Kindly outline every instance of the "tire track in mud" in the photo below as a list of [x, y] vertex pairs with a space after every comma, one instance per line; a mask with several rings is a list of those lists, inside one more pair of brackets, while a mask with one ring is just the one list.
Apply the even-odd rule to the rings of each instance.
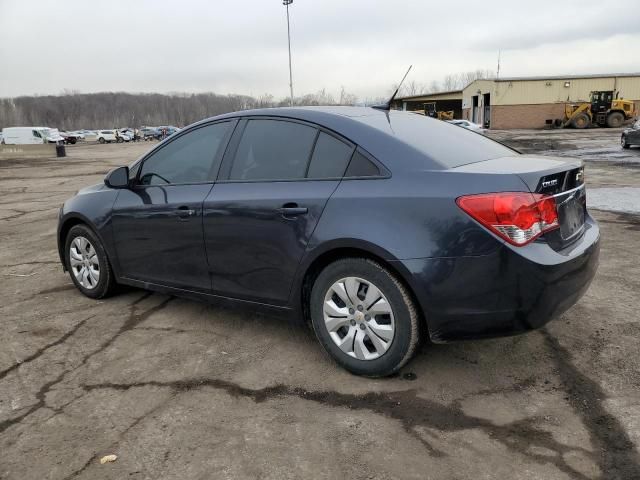
[[[493, 440], [498, 441], [508, 449], [540, 464], [551, 464], [572, 478], [584, 480], [590, 478], [571, 466], [565, 459], [565, 454], [578, 452], [594, 459], [594, 454], [584, 448], [569, 446], [557, 441], [551, 432], [541, 428], [537, 425], [545, 420], [536, 417], [519, 420], [503, 425], [497, 425], [486, 419], [467, 415], [463, 410], [460, 398], [447, 406], [421, 397], [418, 390], [405, 390], [385, 393], [371, 392], [363, 394], [349, 394], [332, 391], [313, 391], [302, 388], [280, 384], [259, 389], [251, 389], [226, 380], [207, 378], [194, 378], [196, 379], [166, 382], [153, 380], [133, 383], [102, 383], [81, 385], [86, 392], [102, 389], [125, 391], [131, 388], [150, 387], [164, 387], [172, 390], [177, 395], [196, 389], [209, 388], [223, 391], [232, 396], [248, 398], [256, 403], [261, 403], [277, 397], [295, 397], [327, 406], [367, 411], [398, 421], [407, 433], [418, 439], [433, 457], [443, 457], [447, 454], [434, 448], [420, 433], [417, 428], [422, 427], [443, 432], [456, 432], [475, 429], [481, 430]], [[536, 450], [553, 451], [556, 455], [538, 454]]]
[[588, 431], [592, 443], [596, 450], [591, 456], [599, 466], [602, 473], [602, 478], [609, 480], [621, 480], [640, 479], [640, 456], [620, 420], [606, 411], [603, 402], [607, 396], [598, 383], [582, 372], [570, 361], [571, 355], [568, 350], [561, 346], [559, 341], [544, 328], [541, 333], [558, 369], [558, 373], [568, 393], [568, 401]]

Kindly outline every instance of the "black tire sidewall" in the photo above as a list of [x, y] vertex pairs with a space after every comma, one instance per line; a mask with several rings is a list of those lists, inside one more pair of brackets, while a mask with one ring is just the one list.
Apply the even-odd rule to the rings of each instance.
[[[607, 125], [612, 128], [617, 128], [621, 126], [624, 122], [624, 115], [619, 112], [613, 112], [615, 113], [611, 113], [607, 119]], [[618, 119], [614, 121], [613, 119]]]
[[[66, 267], [75, 286], [86, 296], [95, 299], [102, 298], [108, 294], [112, 285], [112, 274], [107, 255], [100, 241], [97, 236], [91, 229], [84, 225], [76, 225], [70, 229], [65, 241], [65, 248], [64, 255]], [[97, 286], [92, 289], [87, 289], [80, 284], [75, 277], [70, 262], [70, 256], [69, 252], [72, 241], [79, 236], [87, 238], [94, 247], [98, 257], [100, 272], [100, 277]]]
[[[309, 309], [314, 330], [319, 341], [335, 361], [347, 370], [358, 375], [373, 376], [384, 376], [389, 375], [397, 371], [406, 358], [412, 339], [412, 333], [411, 314], [402, 292], [397, 285], [389, 272], [376, 264], [365, 259], [352, 258], [338, 261], [327, 266], [316, 279], [311, 292]], [[324, 298], [329, 287], [342, 278], [350, 276], [358, 277], [369, 281], [381, 290], [390, 303], [394, 315], [395, 329], [394, 338], [390, 347], [382, 356], [374, 360], [359, 360], [348, 355], [341, 351], [331, 338], [325, 326], [323, 315]]]

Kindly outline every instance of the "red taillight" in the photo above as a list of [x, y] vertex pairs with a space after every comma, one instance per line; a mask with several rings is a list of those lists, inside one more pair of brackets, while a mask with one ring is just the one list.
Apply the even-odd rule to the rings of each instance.
[[543, 233], [559, 226], [555, 198], [547, 195], [518, 192], [503, 192], [459, 197], [456, 202], [460, 208], [484, 226], [513, 245], [522, 246], [532, 241]]

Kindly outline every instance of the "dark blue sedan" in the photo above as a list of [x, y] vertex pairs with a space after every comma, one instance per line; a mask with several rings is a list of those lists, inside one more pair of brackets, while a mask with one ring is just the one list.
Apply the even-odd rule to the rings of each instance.
[[132, 165], [111, 170], [104, 183], [83, 189], [63, 205], [58, 224], [58, 249], [64, 267], [81, 293], [93, 298], [106, 297], [118, 283], [171, 294], [213, 301], [223, 300], [279, 311], [311, 323], [321, 344], [340, 365], [357, 374], [379, 376], [395, 373], [412, 357], [422, 337], [439, 342], [513, 334], [540, 327], [572, 306], [587, 289], [598, 267], [599, 228], [586, 209], [583, 164], [579, 161], [522, 155], [479, 134], [417, 114], [353, 107], [268, 109], [232, 113], [201, 121], [170, 137]]

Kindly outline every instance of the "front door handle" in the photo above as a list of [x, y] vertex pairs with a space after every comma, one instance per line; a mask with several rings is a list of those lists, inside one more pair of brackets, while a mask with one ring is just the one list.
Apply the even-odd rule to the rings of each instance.
[[187, 206], [182, 206], [177, 209], [176, 213], [180, 218], [184, 219], [195, 215], [196, 211]]
[[308, 208], [304, 207], [300, 207], [295, 203], [287, 203], [281, 207], [276, 209], [277, 212], [286, 217], [291, 216], [303, 215], [308, 213]]

